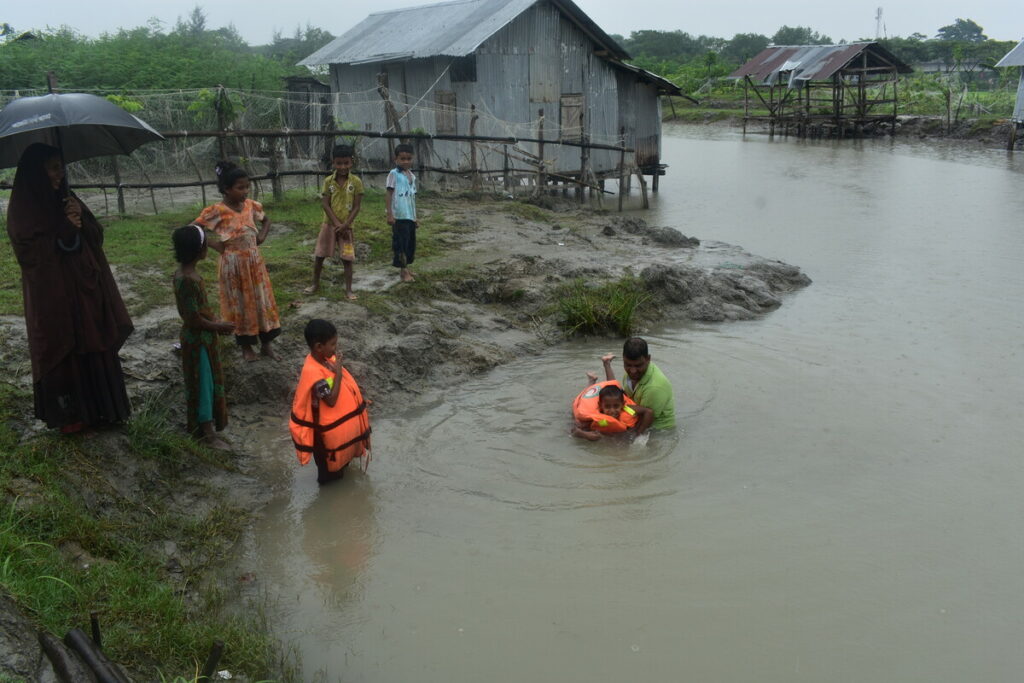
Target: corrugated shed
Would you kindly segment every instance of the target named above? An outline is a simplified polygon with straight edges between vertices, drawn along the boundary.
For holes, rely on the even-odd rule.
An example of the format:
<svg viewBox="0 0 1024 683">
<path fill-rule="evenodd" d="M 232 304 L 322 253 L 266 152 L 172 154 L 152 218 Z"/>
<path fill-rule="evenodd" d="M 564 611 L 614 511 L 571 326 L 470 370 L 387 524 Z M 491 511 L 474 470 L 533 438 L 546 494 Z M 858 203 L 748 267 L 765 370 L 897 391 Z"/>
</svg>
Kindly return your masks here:
<svg viewBox="0 0 1024 683">
<path fill-rule="evenodd" d="M 471 54 L 485 41 L 541 0 L 459 0 L 449 2 L 372 14 L 354 27 L 299 63 L 306 66 L 329 64 L 352 64 L 443 56 L 466 56 Z M 628 59 L 629 55 L 570 0 L 551 0 L 552 4 L 572 19 L 585 34 L 616 59 Z"/>
<path fill-rule="evenodd" d="M 894 66 L 899 73 L 910 73 L 912 68 L 897 58 L 884 48 L 873 42 L 840 45 L 778 46 L 770 46 L 731 74 L 730 78 L 742 78 L 748 76 L 756 82 L 771 86 L 784 78 L 788 80 L 789 87 L 801 87 L 804 82 L 827 80 L 856 60 L 867 56 L 867 67 Z"/>
<path fill-rule="evenodd" d="M 1024 41 L 1022 41 L 1001 59 L 995 66 L 998 67 L 1024 66 Z"/>
</svg>

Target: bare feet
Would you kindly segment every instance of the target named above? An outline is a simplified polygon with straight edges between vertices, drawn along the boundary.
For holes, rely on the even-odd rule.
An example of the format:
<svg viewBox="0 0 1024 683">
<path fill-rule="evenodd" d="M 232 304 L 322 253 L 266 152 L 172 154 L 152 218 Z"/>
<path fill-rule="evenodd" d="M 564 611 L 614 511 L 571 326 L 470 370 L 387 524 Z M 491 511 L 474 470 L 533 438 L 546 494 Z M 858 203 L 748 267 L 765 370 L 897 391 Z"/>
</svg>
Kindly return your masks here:
<svg viewBox="0 0 1024 683">
<path fill-rule="evenodd" d="M 400 276 L 401 281 L 406 282 L 410 282 L 415 279 L 412 273 L 407 269 L 402 269 Z"/>
<path fill-rule="evenodd" d="M 599 377 L 595 373 L 588 371 L 586 374 L 588 381 L 588 386 L 596 383 Z"/>
<path fill-rule="evenodd" d="M 202 435 L 198 440 L 208 447 L 218 450 L 231 450 L 231 445 L 216 433 L 212 422 L 206 422 L 201 425 Z"/>
<path fill-rule="evenodd" d="M 241 346 L 243 358 L 246 362 L 255 362 L 258 358 L 253 349 L 251 345 L 245 345 Z"/>
<path fill-rule="evenodd" d="M 277 360 L 277 356 L 273 351 L 269 342 L 261 345 L 260 354 L 265 357 L 269 358 L 273 360 Z"/>
<path fill-rule="evenodd" d="M 352 292 L 348 292 L 346 296 L 349 301 L 354 301 L 358 300 L 358 296 Z"/>
<path fill-rule="evenodd" d="M 318 285 L 310 285 L 303 289 L 303 292 L 307 294 L 313 294 L 317 292 L 319 288 Z"/>
</svg>

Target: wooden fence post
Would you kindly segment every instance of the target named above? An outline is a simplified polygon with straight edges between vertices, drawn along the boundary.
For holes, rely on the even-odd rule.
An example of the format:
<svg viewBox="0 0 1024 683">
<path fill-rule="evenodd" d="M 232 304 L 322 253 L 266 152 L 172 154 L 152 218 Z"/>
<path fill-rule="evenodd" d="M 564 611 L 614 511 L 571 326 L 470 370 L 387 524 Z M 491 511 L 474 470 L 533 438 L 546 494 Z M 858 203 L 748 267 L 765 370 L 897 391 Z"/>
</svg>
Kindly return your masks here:
<svg viewBox="0 0 1024 683">
<path fill-rule="evenodd" d="M 226 148 L 226 141 L 223 133 L 227 130 L 225 108 L 223 104 L 223 100 L 225 96 L 225 89 L 221 84 L 218 88 L 214 103 L 218 121 L 218 130 L 222 134 L 218 136 L 218 148 L 221 161 L 227 159 Z"/>
<path fill-rule="evenodd" d="M 477 147 L 475 141 L 471 140 L 470 145 L 471 182 L 473 191 L 478 193 L 481 189 L 481 184 L 479 171 L 477 163 Z M 471 137 L 475 137 L 476 133 L 476 123 L 479 117 L 476 113 L 475 104 L 470 104 L 470 122 L 469 133 Z"/>
<path fill-rule="evenodd" d="M 618 210 L 620 213 L 623 209 L 623 199 L 626 192 L 626 185 L 625 180 L 626 176 L 625 167 L 625 128 L 623 125 L 620 129 L 620 143 L 622 146 L 620 151 L 618 183 Z"/>
<path fill-rule="evenodd" d="M 504 189 L 510 194 L 512 194 L 512 181 L 510 177 L 510 161 L 508 151 L 508 146 L 506 143 L 503 147 L 503 181 Z"/>
<path fill-rule="evenodd" d="M 540 194 L 546 184 L 546 168 L 544 156 L 544 109 L 538 109 L 539 119 L 538 142 L 538 153 L 539 163 L 537 183 L 536 194 Z"/>
<path fill-rule="evenodd" d="M 279 163 L 278 146 L 276 140 L 272 142 L 270 153 L 269 166 L 269 175 L 271 176 L 272 192 L 275 200 L 282 200 L 284 196 L 283 183 L 279 171 Z"/>
<path fill-rule="evenodd" d="M 117 199 L 118 213 L 122 216 L 126 214 L 126 210 L 124 194 L 124 189 L 122 185 L 122 181 L 119 167 L 119 163 L 116 156 L 112 156 L 113 166 L 113 170 L 115 183 L 117 184 Z"/>
</svg>

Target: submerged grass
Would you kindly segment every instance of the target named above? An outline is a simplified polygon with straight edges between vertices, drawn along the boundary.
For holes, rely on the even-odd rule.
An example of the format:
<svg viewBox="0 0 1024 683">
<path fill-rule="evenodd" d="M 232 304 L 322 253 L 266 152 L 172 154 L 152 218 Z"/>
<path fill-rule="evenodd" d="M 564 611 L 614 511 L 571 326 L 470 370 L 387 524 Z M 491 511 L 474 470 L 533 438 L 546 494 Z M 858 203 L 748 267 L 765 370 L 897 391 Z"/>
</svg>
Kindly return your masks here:
<svg viewBox="0 0 1024 683">
<path fill-rule="evenodd" d="M 595 285 L 578 278 L 556 289 L 557 308 L 562 318 L 560 324 L 568 334 L 601 334 L 611 332 L 623 336 L 630 336 L 637 326 L 639 317 L 645 307 L 650 301 L 650 296 L 646 291 L 641 280 L 632 276 L 626 276 L 617 281 Z"/>
</svg>

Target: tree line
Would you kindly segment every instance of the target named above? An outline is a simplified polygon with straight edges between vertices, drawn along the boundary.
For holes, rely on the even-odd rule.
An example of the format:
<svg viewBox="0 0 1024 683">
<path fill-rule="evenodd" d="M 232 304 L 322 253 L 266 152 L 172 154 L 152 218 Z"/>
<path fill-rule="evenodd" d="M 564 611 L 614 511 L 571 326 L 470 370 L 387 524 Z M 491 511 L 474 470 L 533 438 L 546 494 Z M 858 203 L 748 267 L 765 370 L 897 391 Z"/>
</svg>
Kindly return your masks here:
<svg viewBox="0 0 1024 683">
<path fill-rule="evenodd" d="M 231 88 L 278 91 L 283 89 L 283 78 L 294 75 L 310 75 L 310 71 L 295 64 L 334 38 L 329 32 L 307 25 L 288 37 L 277 32 L 268 46 L 249 46 L 234 27 L 208 28 L 203 10 L 198 7 L 168 30 L 159 20 L 152 20 L 145 26 L 119 30 L 93 39 L 84 36 L 67 26 L 51 29 L 26 31 L 0 23 L 0 90 L 46 89 L 48 71 L 55 72 L 61 89 L 99 89 L 120 90 L 197 88 L 220 84 Z"/>
<path fill-rule="evenodd" d="M 730 39 L 703 35 L 695 36 L 683 31 L 642 30 L 633 32 L 627 37 L 612 35 L 626 51 L 632 55 L 634 64 L 674 80 L 686 90 L 687 86 L 707 78 L 726 75 L 770 45 L 834 45 L 832 38 L 808 27 L 783 25 L 771 36 L 753 33 L 736 34 Z M 984 34 L 984 29 L 971 19 L 957 18 L 953 23 L 939 28 L 932 37 L 917 32 L 907 37 L 878 38 L 880 44 L 906 63 L 939 62 L 949 69 L 957 66 L 972 71 L 991 69 L 1000 58 L 1016 45 L 1015 41 L 993 41 Z M 863 38 L 856 42 L 876 40 L 872 38 Z"/>
</svg>

